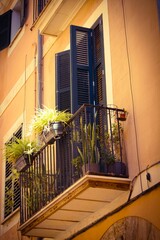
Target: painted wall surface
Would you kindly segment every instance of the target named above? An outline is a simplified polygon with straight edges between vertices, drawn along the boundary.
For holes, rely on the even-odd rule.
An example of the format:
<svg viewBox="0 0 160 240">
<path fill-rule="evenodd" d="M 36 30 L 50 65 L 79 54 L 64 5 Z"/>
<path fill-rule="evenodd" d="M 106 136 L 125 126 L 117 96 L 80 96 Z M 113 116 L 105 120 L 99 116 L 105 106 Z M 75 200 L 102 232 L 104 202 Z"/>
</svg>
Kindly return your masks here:
<svg viewBox="0 0 160 240">
<path fill-rule="evenodd" d="M 160 210 L 159 201 L 160 188 L 158 188 L 153 191 L 143 196 L 142 196 L 135 201 L 132 202 L 120 210 L 118 212 L 105 217 L 104 218 L 103 220 L 87 230 L 84 230 L 84 232 L 80 234 L 76 237 L 72 239 L 77 240 L 89 240 L 87 239 L 94 240 L 100 240 L 107 231 L 112 225 L 120 220 L 131 216 L 134 217 L 138 217 L 145 220 L 146 221 L 152 223 L 155 228 L 159 231 L 160 231 L 160 219 L 159 214 Z M 141 235 L 141 238 L 137 238 L 140 236 L 138 236 L 134 239 L 143 239 L 143 236 Z M 143 233 L 143 226 L 141 226 L 141 233 Z M 112 238 L 110 239 L 114 239 L 116 238 Z M 154 238 L 152 239 L 156 239 L 158 238 Z"/>
<path fill-rule="evenodd" d="M 36 76 L 37 68 L 36 70 L 37 48 L 37 31 L 31 31 L 30 28 L 32 24 L 32 19 L 31 15 L 29 15 L 23 27 L 17 36 L 8 48 L 5 49 L 0 52 L 0 97 L 0 158 L 0 217 L 1 226 L 0 224 L 0 239 L 4 240 L 8 239 L 15 240 L 22 238 L 20 232 L 16 232 L 19 225 L 19 211 L 14 213 L 9 219 L 4 221 L 3 213 L 4 205 L 4 194 L 5 164 L 5 160 L 3 154 L 4 143 L 9 140 L 12 135 L 23 122 L 23 134 L 24 134 L 31 117 L 34 114 L 36 93 Z M 11 6 L 17 1 L 10 1 L 10 3 L 7 7 L 4 12 L 11 8 Z M 29 4 L 28 12 L 32 13 L 32 4 Z M 23 237 L 24 240 L 29 238 L 27 237 Z"/>
<path fill-rule="evenodd" d="M 116 105 L 121 108 L 125 108 L 128 112 L 128 117 L 124 126 L 126 153 L 128 162 L 129 176 L 131 179 L 150 164 L 157 162 L 160 158 L 159 146 L 160 138 L 160 107 L 159 109 L 160 96 L 159 92 L 160 86 L 160 49 L 158 17 L 156 0 L 142 0 L 138 1 L 128 0 L 86 0 L 83 6 L 72 20 L 67 27 L 57 38 L 50 36 L 43 36 L 43 62 L 42 67 L 43 71 L 42 75 L 43 87 L 43 104 L 49 107 L 55 107 L 55 54 L 70 48 L 70 24 L 87 27 L 91 27 L 101 14 L 103 18 L 104 44 L 104 48 L 107 92 L 107 103 Z M 37 62 L 38 32 L 35 26 L 31 32 L 32 20 L 32 1 L 29 1 L 29 8 L 27 20 L 22 30 L 10 47 L 0 52 L 0 149 L 3 148 L 4 144 L 23 121 L 24 125 L 23 129 L 25 134 L 29 122 L 34 113 L 35 108 L 38 106 L 38 100 L 37 75 L 38 77 Z M 160 229 L 159 209 L 158 200 L 159 189 L 155 189 L 152 193 L 142 197 L 117 213 L 107 218 L 74 239 L 87 239 L 94 240 L 100 239 L 108 228 L 116 221 L 124 217 L 133 215 L 141 217 L 151 222 Z M 0 237 L 2 240 L 11 239 L 12 233 L 16 239 L 16 227 L 19 220 L 19 215 L 15 215 L 14 221 L 4 222 L 0 229 Z M 0 193 L 2 196 L 0 199 L 0 211 L 1 223 L 3 220 L 4 180 L 5 162 L 2 149 L 0 152 Z M 11 6 L 7 6 L 7 10 Z M 147 213 L 148 206 L 150 207 Z"/>
<path fill-rule="evenodd" d="M 158 161 L 159 157 L 159 142 L 160 138 L 159 134 L 160 130 L 160 110 L 159 105 L 160 97 L 159 93 L 160 85 L 160 57 L 159 26 L 158 19 L 157 2 L 156 0 L 150 1 L 141 1 L 109 0 L 108 3 L 109 15 L 110 35 L 113 87 L 114 103 L 125 108 L 129 112 L 126 129 L 126 146 L 130 177 L 134 176 L 136 172 L 138 172 L 142 170 L 152 163 Z"/>
</svg>

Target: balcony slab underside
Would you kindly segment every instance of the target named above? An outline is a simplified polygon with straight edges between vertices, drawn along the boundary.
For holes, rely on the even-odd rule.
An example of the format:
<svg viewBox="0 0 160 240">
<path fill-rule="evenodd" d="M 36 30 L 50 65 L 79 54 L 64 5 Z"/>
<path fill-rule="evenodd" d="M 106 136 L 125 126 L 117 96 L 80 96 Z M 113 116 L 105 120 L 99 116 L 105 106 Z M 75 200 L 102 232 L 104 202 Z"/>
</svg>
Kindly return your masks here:
<svg viewBox="0 0 160 240">
<path fill-rule="evenodd" d="M 126 178 L 118 178 L 102 176 L 94 175 L 86 175 L 58 196 L 51 202 L 26 222 L 20 226 L 19 230 L 21 231 L 22 235 L 42 237 L 56 239 L 64 239 L 70 236 L 83 229 L 84 225 L 88 225 L 91 217 L 94 222 L 94 217 L 98 212 L 99 216 L 107 212 L 111 212 L 116 206 L 123 204 L 123 200 L 125 202 L 129 193 L 130 185 L 130 180 Z M 118 205 L 114 203 L 117 201 Z M 125 198 L 123 197 L 125 194 Z"/>
<path fill-rule="evenodd" d="M 81 7 L 84 4 L 85 0 L 61 0 L 57 1 L 55 0 L 51 0 L 46 6 L 34 24 L 33 27 L 35 26 L 39 29 L 41 34 L 44 34 L 53 36 L 57 36 L 65 29 Z"/>
</svg>

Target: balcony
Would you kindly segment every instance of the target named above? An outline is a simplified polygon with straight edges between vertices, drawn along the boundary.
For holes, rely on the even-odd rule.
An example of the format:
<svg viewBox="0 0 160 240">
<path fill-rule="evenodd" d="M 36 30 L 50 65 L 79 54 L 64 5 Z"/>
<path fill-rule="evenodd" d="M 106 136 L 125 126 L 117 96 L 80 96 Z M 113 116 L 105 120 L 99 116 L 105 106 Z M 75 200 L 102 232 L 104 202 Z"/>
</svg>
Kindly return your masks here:
<svg viewBox="0 0 160 240">
<path fill-rule="evenodd" d="M 34 1 L 33 10 L 33 23 L 32 28 L 36 27 L 37 28 L 39 29 L 41 34 L 44 34 L 53 36 L 57 36 L 65 29 L 76 14 L 83 4 L 84 4 L 85 0 L 44 0 L 38 1 L 40 0 L 36 0 Z"/>
<path fill-rule="evenodd" d="M 57 239 L 65 239 L 75 232 L 83 228 L 86 223 L 83 219 L 90 221 L 89 218 L 97 219 L 96 214 L 100 217 L 105 212 L 109 212 L 122 204 L 128 195 L 129 191 L 130 181 L 128 178 L 123 135 L 125 122 L 126 118 L 124 110 L 99 106 L 83 105 L 74 115 L 66 127 L 64 135 L 53 143 L 45 145 L 37 154 L 31 165 L 27 170 L 20 173 L 21 198 L 20 229 L 23 235 L 52 238 Z"/>
</svg>

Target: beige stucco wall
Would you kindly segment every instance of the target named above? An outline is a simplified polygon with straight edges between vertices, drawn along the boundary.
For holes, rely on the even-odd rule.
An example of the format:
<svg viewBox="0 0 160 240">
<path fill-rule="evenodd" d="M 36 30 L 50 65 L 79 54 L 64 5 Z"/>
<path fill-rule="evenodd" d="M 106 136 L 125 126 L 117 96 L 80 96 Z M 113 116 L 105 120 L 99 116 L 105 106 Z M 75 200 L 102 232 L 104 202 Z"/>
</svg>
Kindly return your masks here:
<svg viewBox="0 0 160 240">
<path fill-rule="evenodd" d="M 157 161 L 160 157 L 159 150 L 159 142 L 160 138 L 159 134 L 160 130 L 160 110 L 159 105 L 160 97 L 159 93 L 160 85 L 160 53 L 159 30 L 156 0 L 139 1 L 125 0 L 108 0 L 109 12 L 110 38 L 111 50 L 112 72 L 114 103 L 122 107 L 125 107 L 129 113 L 125 128 L 126 132 L 126 146 L 130 177 L 134 176 L 136 172 L 145 168 L 150 164 Z"/>
</svg>

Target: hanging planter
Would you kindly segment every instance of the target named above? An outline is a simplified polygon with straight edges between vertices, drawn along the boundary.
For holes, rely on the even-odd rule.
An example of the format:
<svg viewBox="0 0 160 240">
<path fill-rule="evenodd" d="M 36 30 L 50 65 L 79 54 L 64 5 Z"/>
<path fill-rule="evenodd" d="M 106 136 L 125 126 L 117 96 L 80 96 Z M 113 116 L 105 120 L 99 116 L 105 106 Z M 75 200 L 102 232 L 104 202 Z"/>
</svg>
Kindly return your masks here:
<svg viewBox="0 0 160 240">
<path fill-rule="evenodd" d="M 32 120 L 31 124 L 30 126 L 33 131 L 41 136 L 43 141 L 47 144 L 53 144 L 55 140 L 57 140 L 61 138 L 64 133 L 64 130 L 67 123 L 71 117 L 73 115 L 68 112 L 64 110 L 65 111 L 59 111 L 56 109 L 50 109 L 46 107 L 45 108 L 37 110 L 36 114 Z"/>
<path fill-rule="evenodd" d="M 18 172 L 25 171 L 32 163 L 34 158 L 33 155 L 29 154 L 25 154 L 21 155 L 15 162 L 15 166 L 14 164 L 15 167 Z"/>
<path fill-rule="evenodd" d="M 60 122 L 55 122 L 50 124 L 51 131 L 53 132 L 54 138 L 56 140 L 61 138 L 61 137 L 64 133 L 65 126 L 64 122 L 62 122 L 58 121 Z"/>
<path fill-rule="evenodd" d="M 65 132 L 64 128 L 65 130 L 65 124 L 62 122 L 52 122 L 54 123 L 50 123 L 50 126 L 44 129 L 43 132 L 43 141 L 47 144 L 53 144 L 54 142 L 62 137 L 62 134 L 63 136 Z"/>
<path fill-rule="evenodd" d="M 116 118 L 120 121 L 126 121 L 127 115 L 126 111 L 122 112 L 119 112 L 118 114 L 118 118 Z"/>
<path fill-rule="evenodd" d="M 8 162 L 12 162 L 14 165 L 18 172 L 26 170 L 27 167 L 30 166 L 34 158 L 34 154 L 38 152 L 36 151 L 39 151 L 40 147 L 35 141 L 30 141 L 30 140 L 25 138 L 21 139 L 15 138 L 14 141 L 10 142 L 11 143 L 6 144 L 5 149 L 5 156 Z"/>
</svg>

